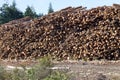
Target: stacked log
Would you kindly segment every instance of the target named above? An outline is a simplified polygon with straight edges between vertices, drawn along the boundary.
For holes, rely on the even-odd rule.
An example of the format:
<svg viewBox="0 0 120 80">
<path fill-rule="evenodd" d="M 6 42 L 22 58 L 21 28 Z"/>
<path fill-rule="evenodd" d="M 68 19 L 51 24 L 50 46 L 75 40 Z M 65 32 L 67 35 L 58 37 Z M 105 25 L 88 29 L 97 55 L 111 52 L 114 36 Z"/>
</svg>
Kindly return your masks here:
<svg viewBox="0 0 120 80">
<path fill-rule="evenodd" d="M 0 58 L 3 59 L 31 59 L 35 58 L 36 59 L 47 55 L 51 55 L 54 59 L 60 60 L 67 59 L 85 59 L 92 60 L 97 59 L 118 60 L 120 59 L 120 16 L 119 12 L 120 10 L 114 7 L 114 5 L 112 6 L 106 6 L 94 8 L 90 9 L 91 10 L 86 10 L 86 8 L 81 6 L 76 8 L 70 7 L 68 7 L 59 11 L 46 15 L 37 19 L 33 19 L 33 20 L 28 19 L 18 20 L 18 23 L 12 23 L 10 22 L 6 24 L 1 25 L 0 30 Z"/>
</svg>

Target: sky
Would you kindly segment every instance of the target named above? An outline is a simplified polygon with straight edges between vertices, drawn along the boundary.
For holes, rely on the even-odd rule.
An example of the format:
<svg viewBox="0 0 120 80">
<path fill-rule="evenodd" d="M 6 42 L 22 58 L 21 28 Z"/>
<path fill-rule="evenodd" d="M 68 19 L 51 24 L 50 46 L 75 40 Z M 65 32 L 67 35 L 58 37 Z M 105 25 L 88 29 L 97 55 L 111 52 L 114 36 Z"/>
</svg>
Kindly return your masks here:
<svg viewBox="0 0 120 80">
<path fill-rule="evenodd" d="M 15 0 L 17 5 L 16 6 L 18 9 L 24 12 L 27 6 L 31 6 L 34 7 L 34 8 L 36 12 L 36 13 L 40 14 L 39 13 L 47 14 L 50 1 L 52 5 L 52 6 L 54 10 L 54 11 L 58 11 L 59 10 L 70 6 L 75 7 L 82 6 L 87 7 L 87 9 L 95 8 L 95 7 L 107 5 L 108 6 L 110 6 L 114 3 L 120 4 L 120 0 Z M 4 2 L 5 4 L 5 1 L 7 1 L 10 5 L 13 1 L 13 0 L 0 0 L 0 8 Z"/>
</svg>

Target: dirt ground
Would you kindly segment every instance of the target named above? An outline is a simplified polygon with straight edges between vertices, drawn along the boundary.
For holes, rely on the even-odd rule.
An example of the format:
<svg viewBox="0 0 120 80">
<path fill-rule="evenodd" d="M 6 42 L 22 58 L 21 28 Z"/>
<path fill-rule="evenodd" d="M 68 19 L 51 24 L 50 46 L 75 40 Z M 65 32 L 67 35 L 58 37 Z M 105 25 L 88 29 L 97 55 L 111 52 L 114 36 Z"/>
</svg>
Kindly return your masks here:
<svg viewBox="0 0 120 80">
<path fill-rule="evenodd" d="M 51 68 L 54 69 L 58 69 L 68 72 L 68 73 L 71 77 L 71 80 L 120 80 L 120 60 L 118 61 L 104 61 L 106 60 L 98 61 L 72 61 L 68 60 L 70 61 L 62 61 L 60 62 L 56 61 L 52 61 L 55 63 L 55 67 Z M 15 66 L 20 67 L 21 65 L 25 65 L 29 67 L 32 66 L 38 62 L 34 61 L 16 61 L 18 62 L 14 61 L 0 61 L 0 65 L 5 67 L 10 66 Z"/>
<path fill-rule="evenodd" d="M 89 62 L 82 61 L 78 61 L 76 62 L 62 62 L 57 64 L 56 66 L 69 67 L 69 73 L 70 73 L 72 74 L 74 78 L 71 80 L 120 80 L 120 61 L 87 61 Z"/>
</svg>

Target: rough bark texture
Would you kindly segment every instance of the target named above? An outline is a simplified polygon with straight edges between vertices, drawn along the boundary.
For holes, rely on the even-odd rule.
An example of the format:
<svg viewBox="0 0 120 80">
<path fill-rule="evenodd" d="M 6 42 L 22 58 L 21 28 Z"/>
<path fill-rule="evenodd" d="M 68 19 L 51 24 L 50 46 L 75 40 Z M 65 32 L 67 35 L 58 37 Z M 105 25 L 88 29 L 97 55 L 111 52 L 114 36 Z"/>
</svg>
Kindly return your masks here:
<svg viewBox="0 0 120 80">
<path fill-rule="evenodd" d="M 120 59 L 120 9 L 115 7 L 115 5 L 111 6 L 106 6 L 94 8 L 87 10 L 83 7 L 79 7 L 75 8 L 69 7 L 61 10 L 44 16 L 37 19 L 32 20 L 28 17 L 21 19 L 12 21 L 8 23 L 4 24 L 0 26 L 0 58 L 3 59 L 18 59 L 39 58 L 46 55 L 50 55 L 55 59 L 61 60 L 66 59 L 81 59 L 90 60 L 99 59 L 116 60 Z"/>
</svg>

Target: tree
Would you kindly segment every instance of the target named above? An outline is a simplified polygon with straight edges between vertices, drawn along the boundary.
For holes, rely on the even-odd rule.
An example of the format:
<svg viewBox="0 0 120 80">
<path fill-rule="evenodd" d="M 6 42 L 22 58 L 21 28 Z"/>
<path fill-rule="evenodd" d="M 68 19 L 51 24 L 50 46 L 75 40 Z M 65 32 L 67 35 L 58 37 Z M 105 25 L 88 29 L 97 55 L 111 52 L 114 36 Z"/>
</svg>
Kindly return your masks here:
<svg viewBox="0 0 120 80">
<path fill-rule="evenodd" d="M 39 13 L 38 16 L 38 17 L 42 17 L 44 14 L 43 13 Z"/>
<path fill-rule="evenodd" d="M 49 4 L 48 13 L 50 13 L 54 12 L 53 7 L 52 9 L 52 4 L 51 3 Z"/>
<path fill-rule="evenodd" d="M 3 4 L 1 8 L 0 9 L 0 24 L 2 24 L 8 22 L 12 20 L 18 19 L 23 17 L 23 13 L 16 8 L 16 4 L 14 0 L 12 4 L 12 5 L 9 6 L 7 3 Z"/>
<path fill-rule="evenodd" d="M 29 16 L 33 18 L 38 17 L 38 16 L 34 10 L 34 8 L 29 6 L 28 6 L 25 11 L 24 14 L 24 16 Z"/>
</svg>

